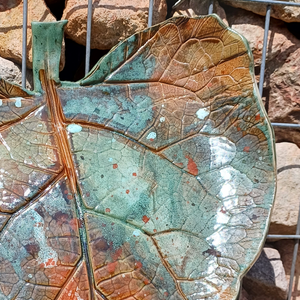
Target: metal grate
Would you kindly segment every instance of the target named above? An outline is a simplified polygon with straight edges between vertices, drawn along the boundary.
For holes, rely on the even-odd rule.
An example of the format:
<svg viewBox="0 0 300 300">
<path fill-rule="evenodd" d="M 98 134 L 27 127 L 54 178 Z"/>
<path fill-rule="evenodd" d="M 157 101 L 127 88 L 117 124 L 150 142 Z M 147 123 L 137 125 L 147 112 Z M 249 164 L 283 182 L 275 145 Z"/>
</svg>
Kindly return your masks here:
<svg viewBox="0 0 300 300">
<path fill-rule="evenodd" d="M 280 5 L 300 7 L 300 3 L 289 2 L 269 0 L 233 0 L 237 2 L 253 2 L 266 4 L 266 11 L 264 35 L 263 46 L 262 60 L 260 72 L 259 89 L 260 93 L 262 96 L 264 80 L 268 39 L 270 20 L 272 5 Z M 290 239 L 295 240 L 290 278 L 288 294 L 287 300 L 291 300 L 295 271 L 297 257 L 300 239 L 300 208 L 299 206 L 298 220 L 295 235 L 268 235 L 266 239 Z M 22 51 L 22 87 L 26 88 L 26 65 L 27 43 L 27 26 L 28 4 L 28 0 L 23 0 L 23 28 Z M 88 0 L 87 28 L 86 47 L 85 74 L 89 73 L 90 67 L 90 48 L 92 24 L 92 0 Z M 284 123 L 270 123 L 275 127 L 279 127 L 288 129 L 291 128 L 300 128 L 300 124 Z M 149 0 L 148 27 L 152 26 L 152 21 L 154 5 L 154 0 Z M 210 0 L 208 11 L 208 15 L 213 13 L 214 0 Z M 186 0 L 179 0 L 174 4 L 173 8 L 175 8 Z M 241 299 L 241 296 L 237 297 Z"/>
</svg>

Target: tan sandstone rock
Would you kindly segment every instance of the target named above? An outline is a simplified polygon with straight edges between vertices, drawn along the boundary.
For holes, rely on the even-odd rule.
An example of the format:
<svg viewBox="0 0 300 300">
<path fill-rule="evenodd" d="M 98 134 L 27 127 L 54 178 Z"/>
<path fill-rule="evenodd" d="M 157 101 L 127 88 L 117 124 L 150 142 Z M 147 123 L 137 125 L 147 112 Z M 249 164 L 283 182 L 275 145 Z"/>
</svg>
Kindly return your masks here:
<svg viewBox="0 0 300 300">
<path fill-rule="evenodd" d="M 226 10 L 226 14 L 229 25 L 235 30 L 244 36 L 248 41 L 255 60 L 255 65 L 260 65 L 263 47 L 264 30 L 265 22 L 263 17 L 258 16 L 253 13 L 240 9 L 235 9 L 231 8 Z M 271 19 L 268 40 L 267 62 L 277 57 L 279 54 L 283 52 L 289 55 L 295 51 L 300 45 L 300 41 L 296 38 L 293 35 L 287 28 L 284 22 L 275 19 Z"/>
<path fill-rule="evenodd" d="M 276 246 L 280 253 L 283 264 L 285 271 L 287 280 L 289 281 L 290 277 L 291 268 L 292 264 L 292 260 L 294 248 L 294 241 L 292 240 L 281 240 L 276 243 Z M 300 251 L 298 251 L 298 254 L 296 264 L 294 281 L 292 291 L 292 300 L 300 300 Z"/>
<path fill-rule="evenodd" d="M 294 48 L 294 52 L 289 49 L 280 53 L 275 60 L 270 61 L 268 65 L 268 70 L 267 83 L 269 82 L 270 87 L 268 105 L 268 113 L 273 122 L 294 123 L 300 123 L 300 41 L 298 41 L 290 48 Z M 276 137 L 278 142 L 283 141 L 289 141 L 295 143 L 300 147 L 300 131 L 292 129 L 280 129 L 276 128 Z"/>
<path fill-rule="evenodd" d="M 264 92 L 264 98 L 269 116 L 272 122 L 285 123 L 300 123 L 300 40 L 290 33 L 285 23 L 279 20 L 271 19 L 269 37 L 269 42 L 267 52 L 267 56 L 265 78 L 265 86 L 267 87 Z M 247 11 L 241 9 L 229 8 L 225 9 L 228 22 L 231 27 L 246 37 L 249 42 L 255 61 L 255 65 L 258 66 L 258 72 L 260 67 L 263 46 L 264 26 L 264 18 Z M 300 147 L 300 131 L 296 129 L 283 129 L 276 126 L 275 130 L 277 143 L 285 141 L 295 143 Z"/>
<path fill-rule="evenodd" d="M 295 234 L 296 230 L 298 214 L 300 202 L 300 150 L 295 144 L 289 143 L 276 143 L 277 163 L 277 168 L 278 172 L 277 179 L 277 190 L 274 209 L 272 213 L 270 230 L 269 231 L 270 234 Z"/>
<path fill-rule="evenodd" d="M 22 32 L 23 10 L 23 1 L 11 0 L 1 0 L 0 11 L 0 56 L 14 61 L 20 64 L 22 60 Z M 31 22 L 34 21 L 55 21 L 54 16 L 50 12 L 43 0 L 28 0 L 28 12 L 27 41 L 28 49 L 27 62 L 27 67 L 32 68 L 32 43 Z M 63 57 L 61 61 L 64 61 Z"/>
<path fill-rule="evenodd" d="M 279 252 L 277 250 L 267 246 L 265 246 L 260 256 L 253 266 L 248 272 L 243 279 L 243 286 L 249 295 L 247 298 L 253 300 L 285 300 L 287 296 L 287 290 L 288 286 L 287 281 L 285 276 L 285 272 L 280 256 Z"/>
<path fill-rule="evenodd" d="M 93 0 L 93 7 L 92 31 L 91 40 L 91 48 L 104 49 L 109 49 L 122 40 L 138 31 L 145 29 L 147 27 L 149 0 L 131 0 L 127 1 L 123 0 Z M 65 31 L 68 37 L 78 43 L 84 45 L 86 44 L 87 3 L 87 0 L 68 0 L 64 12 L 62 19 L 67 19 L 68 23 Z M 166 0 L 154 0 L 153 23 L 154 25 L 165 20 L 167 12 Z"/>
<path fill-rule="evenodd" d="M 272 5 L 271 16 L 271 17 L 282 20 L 285 22 L 300 22 L 300 7 L 287 6 L 281 5 Z M 231 6 L 244 9 L 255 13 L 259 15 L 265 16 L 266 14 L 266 4 L 255 3 L 248 1 L 243 2 L 226 0 L 220 0 L 224 3 Z M 288 2 L 300 3 L 300 0 L 282 0 Z"/>
<path fill-rule="evenodd" d="M 186 0 L 177 7 L 176 7 L 174 11 L 173 16 L 178 16 L 183 15 L 187 16 L 192 17 L 199 15 L 207 15 L 208 13 L 209 6 L 210 2 L 210 0 L 205 0 L 201 1 L 197 0 Z M 214 1 L 214 5 L 213 12 L 217 14 L 224 22 L 227 26 L 228 24 L 227 22 L 225 10 L 219 5 L 218 1 Z"/>
</svg>

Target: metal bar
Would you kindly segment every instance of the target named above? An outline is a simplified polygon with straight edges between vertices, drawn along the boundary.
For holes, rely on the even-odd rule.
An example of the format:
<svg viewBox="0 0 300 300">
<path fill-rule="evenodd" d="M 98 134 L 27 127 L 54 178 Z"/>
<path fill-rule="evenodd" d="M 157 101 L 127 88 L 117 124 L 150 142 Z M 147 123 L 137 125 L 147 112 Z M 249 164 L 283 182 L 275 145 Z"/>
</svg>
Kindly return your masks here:
<svg viewBox="0 0 300 300">
<path fill-rule="evenodd" d="M 148 27 L 151 27 L 152 25 L 153 16 L 153 12 L 154 0 L 149 0 L 149 4 L 148 19 Z"/>
<path fill-rule="evenodd" d="M 208 12 L 208 14 L 212 14 L 213 12 L 214 0 L 210 0 Z"/>
<path fill-rule="evenodd" d="M 298 252 L 299 244 L 300 239 L 296 239 L 295 242 L 293 254 L 291 270 L 290 276 L 289 289 L 288 296 L 287 300 L 291 300 L 292 294 L 293 285 L 295 272 L 297 257 Z M 296 234 L 298 237 L 300 234 L 300 204 L 299 206 L 298 219 L 297 223 Z"/>
<path fill-rule="evenodd" d="M 292 128 L 300 128 L 300 124 L 286 123 L 272 123 L 271 122 L 272 126 L 277 127 Z"/>
<path fill-rule="evenodd" d="M 86 44 L 86 52 L 85 69 L 85 75 L 89 72 L 90 66 L 90 52 L 91 36 L 92 18 L 92 0 L 88 0 L 88 8 L 87 23 L 87 27 Z"/>
<path fill-rule="evenodd" d="M 270 22 L 271 7 L 269 4 L 266 9 L 265 27 L 263 45 L 263 49 L 261 67 L 260 71 L 259 90 L 261 97 L 263 92 L 264 77 L 265 67 L 267 50 L 269 26 Z"/>
<path fill-rule="evenodd" d="M 172 9 L 174 9 L 187 0 L 178 0 L 172 7 Z"/>
<path fill-rule="evenodd" d="M 27 51 L 27 27 L 28 9 L 28 0 L 24 0 L 23 3 L 23 19 L 22 38 L 22 88 L 26 88 L 26 69 Z"/>
<path fill-rule="evenodd" d="M 276 235 L 270 234 L 272 235 L 267 235 L 267 238 L 270 239 L 300 239 L 300 235 Z"/>
<path fill-rule="evenodd" d="M 271 0 L 234 0 L 237 2 L 250 2 L 257 3 L 277 5 L 292 6 L 296 6 L 300 7 L 300 3 L 290 2 L 281 1 Z"/>
</svg>

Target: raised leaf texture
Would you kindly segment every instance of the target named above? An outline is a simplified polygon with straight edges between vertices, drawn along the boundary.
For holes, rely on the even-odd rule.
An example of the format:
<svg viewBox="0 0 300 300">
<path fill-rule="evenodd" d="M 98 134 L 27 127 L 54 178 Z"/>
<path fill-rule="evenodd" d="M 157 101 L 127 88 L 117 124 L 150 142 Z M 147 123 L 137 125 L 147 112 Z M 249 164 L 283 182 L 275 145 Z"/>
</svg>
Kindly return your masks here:
<svg viewBox="0 0 300 300">
<path fill-rule="evenodd" d="M 265 237 L 275 190 L 275 162 L 272 130 L 258 94 L 253 74 L 252 58 L 246 40 L 226 27 L 216 15 L 194 19 L 176 18 L 137 34 L 115 47 L 80 83 L 58 85 L 43 71 L 39 72 L 43 95 L 31 95 L 17 87 L 4 82 L 0 87 L 2 97 L 0 109 L 0 282 L 0 299 L 45 299 L 169 300 L 189 299 L 234 300 L 238 292 L 241 277 L 257 256 Z"/>
</svg>

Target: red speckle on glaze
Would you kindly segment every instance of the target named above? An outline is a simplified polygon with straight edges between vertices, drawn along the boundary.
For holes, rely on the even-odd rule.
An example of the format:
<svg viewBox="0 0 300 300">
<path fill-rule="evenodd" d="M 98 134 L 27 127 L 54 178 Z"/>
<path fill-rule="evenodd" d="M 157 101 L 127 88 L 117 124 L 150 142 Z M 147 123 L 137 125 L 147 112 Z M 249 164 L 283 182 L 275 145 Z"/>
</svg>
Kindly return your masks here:
<svg viewBox="0 0 300 300">
<path fill-rule="evenodd" d="M 117 169 L 118 168 L 118 164 L 113 164 L 113 169 Z"/>
<path fill-rule="evenodd" d="M 224 207 L 222 205 L 220 212 L 226 214 L 226 211 Z"/>
<path fill-rule="evenodd" d="M 142 217 L 142 220 L 145 224 L 151 219 L 145 215 Z"/>
<path fill-rule="evenodd" d="M 113 263 L 108 263 L 107 266 L 107 270 L 110 274 L 114 273 L 115 270 L 117 265 L 117 262 L 111 262 Z"/>
<path fill-rule="evenodd" d="M 54 262 L 53 258 L 50 258 L 44 263 L 45 267 L 51 266 L 55 266 L 55 260 Z"/>
<path fill-rule="evenodd" d="M 128 190 L 126 190 L 126 194 L 129 194 L 131 192 Z"/>
<path fill-rule="evenodd" d="M 187 155 L 184 157 L 188 159 L 188 163 L 187 166 L 189 173 L 191 173 L 193 175 L 197 175 L 198 173 L 198 169 L 196 164 L 193 160 L 192 158 Z"/>
<path fill-rule="evenodd" d="M 249 146 L 245 146 L 247 147 L 244 147 L 243 151 L 245 152 L 249 152 L 250 151 L 250 147 Z"/>
<path fill-rule="evenodd" d="M 74 230 L 78 230 L 78 226 L 79 227 L 77 218 L 73 218 L 69 221 L 69 225 L 72 229 L 72 230 L 76 231 Z"/>
<path fill-rule="evenodd" d="M 110 208 L 106 208 L 105 211 L 107 213 L 109 213 L 111 211 Z"/>
<path fill-rule="evenodd" d="M 140 261 L 137 261 L 135 264 L 135 268 L 139 268 L 138 269 L 142 268 L 143 265 L 142 264 Z"/>
<path fill-rule="evenodd" d="M 123 252 L 122 248 L 117 249 L 114 253 L 114 254 L 111 255 L 112 258 L 115 262 L 122 254 L 122 250 Z"/>
<path fill-rule="evenodd" d="M 137 174 L 136 173 L 132 173 L 132 176 L 137 176 Z"/>
</svg>

